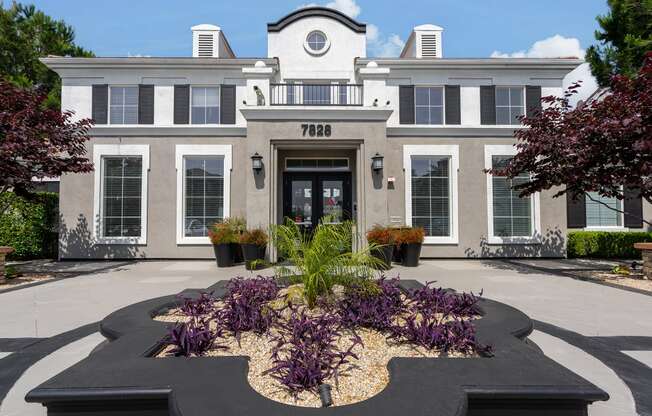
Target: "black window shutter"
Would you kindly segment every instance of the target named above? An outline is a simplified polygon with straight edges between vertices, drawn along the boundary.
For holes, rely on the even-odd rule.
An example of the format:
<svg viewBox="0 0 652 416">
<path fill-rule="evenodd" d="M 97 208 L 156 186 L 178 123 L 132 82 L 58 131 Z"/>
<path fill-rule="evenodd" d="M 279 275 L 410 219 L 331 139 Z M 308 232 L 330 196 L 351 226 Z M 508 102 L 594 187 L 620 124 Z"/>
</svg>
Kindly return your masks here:
<svg viewBox="0 0 652 416">
<path fill-rule="evenodd" d="M 527 117 L 532 117 L 537 113 L 541 111 L 541 86 L 531 86 L 527 85 L 526 88 L 526 113 Z"/>
<path fill-rule="evenodd" d="M 154 85 L 139 85 L 138 117 L 138 124 L 154 124 Z"/>
<path fill-rule="evenodd" d="M 566 193 L 567 205 L 567 228 L 586 228 L 586 196 L 583 194 L 578 196 L 574 199 L 572 194 Z"/>
<path fill-rule="evenodd" d="M 460 85 L 445 85 L 445 120 L 446 124 L 451 125 L 457 125 L 461 124 L 461 113 L 460 90 Z"/>
<path fill-rule="evenodd" d="M 414 85 L 400 85 L 399 88 L 399 124 L 415 124 L 415 113 L 414 90 Z"/>
<path fill-rule="evenodd" d="M 236 89 L 235 85 L 221 85 L 220 104 L 220 124 L 235 124 L 236 114 Z"/>
<path fill-rule="evenodd" d="M 626 186 L 624 194 L 625 197 L 623 205 L 625 213 L 624 218 L 624 226 L 628 228 L 643 228 L 643 210 L 642 199 L 639 193 L 639 188 L 627 187 Z"/>
<path fill-rule="evenodd" d="M 189 124 L 189 118 L 190 90 L 190 85 L 175 85 L 174 90 L 174 124 Z"/>
<path fill-rule="evenodd" d="M 495 94 L 495 86 L 491 85 L 492 86 L 480 86 L 480 95 L 481 125 L 496 125 L 496 117 Z"/>
<path fill-rule="evenodd" d="M 108 85 L 104 84 L 105 85 L 92 85 L 92 118 L 95 124 L 107 124 L 108 116 Z"/>
</svg>

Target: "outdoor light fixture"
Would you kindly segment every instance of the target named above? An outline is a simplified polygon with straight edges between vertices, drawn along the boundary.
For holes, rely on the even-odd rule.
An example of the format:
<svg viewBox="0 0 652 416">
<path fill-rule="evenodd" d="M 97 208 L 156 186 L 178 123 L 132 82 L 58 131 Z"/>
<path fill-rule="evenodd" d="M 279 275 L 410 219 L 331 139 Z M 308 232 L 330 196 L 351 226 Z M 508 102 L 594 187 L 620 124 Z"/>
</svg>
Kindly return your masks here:
<svg viewBox="0 0 652 416">
<path fill-rule="evenodd" d="M 253 171 L 257 173 L 261 171 L 263 167 L 263 157 L 256 152 L 255 154 L 251 156 L 252 161 L 252 165 Z"/>
<path fill-rule="evenodd" d="M 378 172 L 382 170 L 383 168 L 383 161 L 384 157 L 378 153 L 376 153 L 372 158 L 372 164 L 371 166 L 373 171 Z"/>
</svg>

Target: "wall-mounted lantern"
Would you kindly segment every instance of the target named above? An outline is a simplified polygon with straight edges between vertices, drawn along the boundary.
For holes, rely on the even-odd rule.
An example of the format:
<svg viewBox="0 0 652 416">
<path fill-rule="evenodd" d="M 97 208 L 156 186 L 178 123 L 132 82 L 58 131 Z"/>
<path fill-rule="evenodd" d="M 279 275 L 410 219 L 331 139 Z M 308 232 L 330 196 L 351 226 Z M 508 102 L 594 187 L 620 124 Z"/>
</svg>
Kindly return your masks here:
<svg viewBox="0 0 652 416">
<path fill-rule="evenodd" d="M 259 173 L 263 168 L 263 157 L 256 152 L 255 154 L 251 156 L 252 163 L 252 167 L 255 173 Z"/>
<path fill-rule="evenodd" d="M 383 161 L 384 157 L 378 153 L 376 153 L 372 158 L 372 162 L 371 166 L 373 171 L 377 173 L 383 170 Z"/>
</svg>

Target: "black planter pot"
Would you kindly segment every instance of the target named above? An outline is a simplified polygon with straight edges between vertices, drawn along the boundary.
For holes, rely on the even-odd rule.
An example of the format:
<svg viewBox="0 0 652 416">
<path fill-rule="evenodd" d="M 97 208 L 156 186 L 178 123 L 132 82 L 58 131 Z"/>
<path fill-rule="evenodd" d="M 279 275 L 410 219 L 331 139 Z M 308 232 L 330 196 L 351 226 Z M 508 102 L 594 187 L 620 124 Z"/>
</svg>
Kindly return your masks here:
<svg viewBox="0 0 652 416">
<path fill-rule="evenodd" d="M 370 250 L 370 254 L 375 258 L 381 261 L 383 264 L 377 267 L 382 270 L 387 270 L 391 269 L 391 264 L 395 245 L 387 245 L 379 247 Z"/>
<path fill-rule="evenodd" d="M 261 262 L 265 259 L 266 246 L 260 246 L 253 244 L 243 244 L 239 246 L 241 246 L 246 268 L 248 270 L 258 270 L 263 268 L 266 266 Z M 255 264 L 252 263 L 257 260 L 259 261 Z"/>
<path fill-rule="evenodd" d="M 406 267 L 417 267 L 419 263 L 419 259 L 422 245 L 421 243 L 407 243 L 407 244 L 401 244 L 402 265 Z"/>
<path fill-rule="evenodd" d="M 232 247 L 233 259 L 234 264 L 238 264 L 243 262 L 244 260 L 242 245 L 238 243 L 231 243 Z"/>
<path fill-rule="evenodd" d="M 223 244 L 219 244 L 213 245 L 216 259 L 218 267 L 229 267 L 233 266 L 233 245 L 229 243 L 225 243 Z"/>
<path fill-rule="evenodd" d="M 394 245 L 393 248 L 392 257 L 392 261 L 398 263 L 402 263 L 402 253 L 401 246 L 399 245 Z"/>
</svg>

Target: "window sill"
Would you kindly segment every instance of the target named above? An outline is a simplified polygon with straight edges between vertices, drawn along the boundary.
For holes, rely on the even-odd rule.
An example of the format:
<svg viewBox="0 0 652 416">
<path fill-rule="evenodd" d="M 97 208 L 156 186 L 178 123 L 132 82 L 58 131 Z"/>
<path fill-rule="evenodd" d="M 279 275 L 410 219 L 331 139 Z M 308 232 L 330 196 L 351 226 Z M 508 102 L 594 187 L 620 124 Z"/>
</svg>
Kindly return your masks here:
<svg viewBox="0 0 652 416">
<path fill-rule="evenodd" d="M 184 238 L 177 239 L 177 245 L 192 245 L 211 246 L 213 245 L 209 238 L 207 237 L 182 237 Z"/>
<path fill-rule="evenodd" d="M 626 232 L 630 231 L 630 229 L 626 227 L 622 226 L 592 226 L 590 227 L 586 227 L 581 230 L 586 231 L 595 231 L 614 232 Z"/>
<path fill-rule="evenodd" d="M 142 237 L 117 237 L 113 238 L 107 237 L 100 237 L 95 239 L 94 244 L 97 245 L 146 245 L 146 238 Z"/>
<path fill-rule="evenodd" d="M 455 237 L 425 237 L 424 240 L 423 245 L 456 245 L 459 243 L 457 238 Z"/>
<path fill-rule="evenodd" d="M 533 237 L 500 237 L 492 236 L 487 239 L 488 244 L 493 245 L 536 245 L 541 244 L 541 239 L 535 236 Z"/>
</svg>

